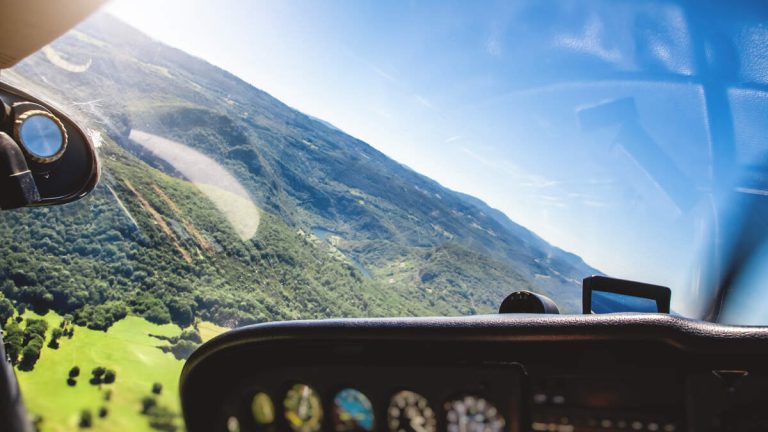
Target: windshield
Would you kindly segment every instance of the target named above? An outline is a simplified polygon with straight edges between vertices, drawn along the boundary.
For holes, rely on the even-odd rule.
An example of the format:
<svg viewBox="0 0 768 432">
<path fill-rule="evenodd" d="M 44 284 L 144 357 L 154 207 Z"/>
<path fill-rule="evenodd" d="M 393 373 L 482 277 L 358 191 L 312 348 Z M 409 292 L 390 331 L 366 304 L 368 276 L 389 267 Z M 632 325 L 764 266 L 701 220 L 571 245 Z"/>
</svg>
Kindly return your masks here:
<svg viewBox="0 0 768 432">
<path fill-rule="evenodd" d="M 550 296 L 562 313 L 581 313 L 581 278 L 601 274 L 671 287 L 673 313 L 695 318 L 708 316 L 716 292 L 701 275 L 731 231 L 722 209 L 743 209 L 731 195 L 764 196 L 768 98 L 768 29 L 765 9 L 747 3 L 608 2 L 590 1 L 447 2 L 299 1 L 155 2 L 127 0 L 114 3 L 1 76 L 2 80 L 49 99 L 86 126 L 100 153 L 103 179 L 92 194 L 78 202 L 59 207 L 19 210 L 0 214 L 0 311 L 7 349 L 30 409 L 42 430 L 180 430 L 177 380 L 184 360 L 201 343 L 230 328 L 267 321 L 340 317 L 422 316 L 494 313 L 506 295 L 520 289 Z M 761 305 L 749 320 L 736 313 L 729 322 L 766 323 Z"/>
</svg>

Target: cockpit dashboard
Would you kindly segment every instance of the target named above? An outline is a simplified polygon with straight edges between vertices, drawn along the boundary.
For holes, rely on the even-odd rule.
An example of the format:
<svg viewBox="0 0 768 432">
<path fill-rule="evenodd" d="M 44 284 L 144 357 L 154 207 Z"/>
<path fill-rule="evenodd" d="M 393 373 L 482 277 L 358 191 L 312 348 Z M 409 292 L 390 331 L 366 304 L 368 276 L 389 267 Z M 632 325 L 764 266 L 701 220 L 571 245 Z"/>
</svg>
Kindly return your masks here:
<svg viewBox="0 0 768 432">
<path fill-rule="evenodd" d="M 475 317 L 304 321 L 263 324 L 239 329 L 214 339 L 197 351 L 185 366 L 181 384 L 183 410 L 189 430 L 314 432 L 319 431 L 526 431 L 583 432 L 604 431 L 755 431 L 768 429 L 768 416 L 754 407 L 768 402 L 764 389 L 768 381 L 767 354 L 768 330 L 757 328 L 724 326 L 658 314 L 610 314 L 586 316 L 505 315 Z"/>
</svg>

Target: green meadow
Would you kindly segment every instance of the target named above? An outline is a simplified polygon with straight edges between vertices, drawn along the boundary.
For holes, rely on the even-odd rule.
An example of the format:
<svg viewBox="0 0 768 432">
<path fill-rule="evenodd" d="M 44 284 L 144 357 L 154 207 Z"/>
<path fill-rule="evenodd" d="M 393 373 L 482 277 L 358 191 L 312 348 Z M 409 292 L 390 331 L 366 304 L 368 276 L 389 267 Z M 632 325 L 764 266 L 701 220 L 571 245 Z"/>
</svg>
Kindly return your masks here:
<svg viewBox="0 0 768 432">
<path fill-rule="evenodd" d="M 41 431 L 78 431 L 81 412 L 87 409 L 93 413 L 92 431 L 152 431 L 148 417 L 141 414 L 141 399 L 147 396 L 155 396 L 159 405 L 180 414 L 180 407 L 177 382 L 184 362 L 156 347 L 169 343 L 149 335 L 177 336 L 182 332 L 179 327 L 171 324 L 157 325 L 135 316 L 129 316 L 114 324 L 105 332 L 76 326 L 72 339 L 61 337 L 59 349 L 52 349 L 46 345 L 41 352 L 40 358 L 32 371 L 16 371 L 25 402 L 31 414 L 42 416 Z M 98 365 L 115 371 L 116 379 L 113 384 L 90 385 L 91 371 Z M 201 323 L 205 331 L 200 330 L 205 340 L 227 330 L 210 323 Z M 52 311 L 42 317 L 49 322 L 48 334 L 62 322 L 62 317 Z M 67 383 L 68 373 L 73 366 L 78 366 L 81 372 L 74 387 Z M 153 383 L 161 383 L 162 391 L 160 395 L 153 395 L 151 391 Z M 108 415 L 101 419 L 97 413 L 101 407 L 107 407 Z M 25 317 L 40 317 L 27 311 Z M 176 418 L 175 425 L 182 426 L 181 418 Z M 105 396 L 111 390 L 110 400 L 105 400 Z"/>
</svg>

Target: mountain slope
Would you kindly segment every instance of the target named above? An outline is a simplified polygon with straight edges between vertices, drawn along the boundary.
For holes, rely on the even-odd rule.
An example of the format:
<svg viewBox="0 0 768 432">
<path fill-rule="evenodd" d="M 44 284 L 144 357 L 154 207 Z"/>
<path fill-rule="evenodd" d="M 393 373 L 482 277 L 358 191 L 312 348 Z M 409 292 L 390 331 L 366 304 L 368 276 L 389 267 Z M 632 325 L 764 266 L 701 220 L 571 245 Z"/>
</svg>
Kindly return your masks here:
<svg viewBox="0 0 768 432">
<path fill-rule="evenodd" d="M 350 312 L 341 304 L 328 304 L 329 311 L 320 314 L 296 307 L 296 317 L 368 314 L 476 313 L 493 311 L 507 293 L 517 289 L 530 289 L 548 294 L 568 311 L 579 312 L 580 278 L 597 272 L 577 257 L 557 249 L 477 199 L 450 190 L 386 157 L 379 151 L 320 120 L 304 115 L 221 69 L 152 40 L 108 15 L 100 14 L 15 68 L 14 76 L 63 100 L 75 102 L 84 116 L 117 143 L 109 150 L 115 159 L 107 167 L 119 173 L 132 166 L 136 193 L 116 176 L 105 181 L 125 201 L 130 213 L 150 221 L 146 229 L 171 225 L 170 211 L 153 213 L 142 209 L 141 193 L 162 201 L 162 197 L 150 185 L 135 180 L 149 176 L 140 172 L 160 170 L 184 182 L 190 179 L 132 137 L 131 131 L 139 131 L 174 141 L 212 158 L 244 186 L 250 198 L 283 233 L 300 233 L 311 260 L 326 255 L 353 269 L 352 276 L 365 298 L 385 297 L 382 309 Z M 233 306 L 251 321 L 255 315 L 267 319 L 291 317 L 289 302 L 271 312 L 260 305 L 277 293 L 263 293 L 252 304 Z M 190 267 L 182 272 L 191 284 L 198 269 L 194 256 L 182 257 Z M 230 285 L 233 295 L 251 290 L 259 280 L 245 277 L 240 288 Z M 90 65 L 85 73 L 70 72 L 61 63 Z M 196 237 L 182 226 L 179 237 Z M 170 193 L 177 203 L 189 198 Z M 302 275 L 292 274 L 294 287 Z M 238 241 L 229 237 L 218 244 Z M 162 291 L 162 282 L 152 288 Z"/>
</svg>

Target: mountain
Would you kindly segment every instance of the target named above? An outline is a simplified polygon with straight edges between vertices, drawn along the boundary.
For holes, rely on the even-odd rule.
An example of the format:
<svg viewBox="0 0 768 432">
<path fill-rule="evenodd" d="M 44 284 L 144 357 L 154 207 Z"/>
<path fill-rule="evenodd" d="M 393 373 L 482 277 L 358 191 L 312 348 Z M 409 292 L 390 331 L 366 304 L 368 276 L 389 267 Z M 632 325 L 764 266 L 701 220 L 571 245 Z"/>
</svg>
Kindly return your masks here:
<svg viewBox="0 0 768 432">
<path fill-rule="evenodd" d="M 536 259 L 565 277 L 577 275 L 602 275 L 602 273 L 588 265 L 577 255 L 567 252 L 548 243 L 531 231 L 514 222 L 502 212 L 494 208 L 489 207 L 486 203 L 475 197 L 463 193 L 455 192 L 469 203 L 475 206 L 520 239 L 530 248 L 530 252 Z"/>
<path fill-rule="evenodd" d="M 153 40 L 107 14 L 98 14 L 2 76 L 59 101 L 63 109 L 81 117 L 103 136 L 104 181 L 93 196 L 63 209 L 41 209 L 0 219 L 0 239 L 19 235 L 19 224 L 39 224 L 42 217 L 55 222 L 61 244 L 45 257 L 55 266 L 101 266 L 94 270 L 104 284 L 81 282 L 79 301 L 59 285 L 64 281 L 45 282 L 15 275 L 14 286 L 0 287 L 5 295 L 36 307 L 51 307 L 64 313 L 81 311 L 89 302 L 113 299 L 141 312 L 146 292 L 155 293 L 175 321 L 180 297 L 191 313 L 220 323 L 237 324 L 272 319 L 340 316 L 491 313 L 508 293 L 524 288 L 550 295 L 566 312 L 580 312 L 581 278 L 598 272 L 576 256 L 556 248 L 476 198 L 450 190 L 391 159 L 374 148 L 319 119 L 301 113 L 224 70 Z M 253 238 L 243 240 L 201 190 L 196 176 L 161 154 L 174 144 L 211 160 L 236 179 L 245 192 L 239 196 L 255 205 L 262 216 Z M 102 251 L 74 250 L 74 228 L 88 235 Z M 84 221 L 107 214 L 121 228 L 83 228 Z M 115 257 L 103 252 L 116 244 L 118 261 L 132 270 L 116 268 Z M 158 137 L 153 151 L 145 137 Z"/>
</svg>

